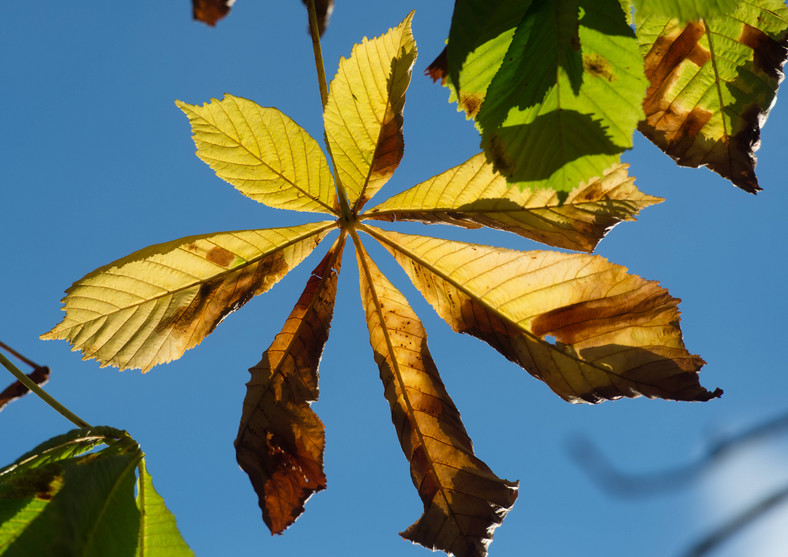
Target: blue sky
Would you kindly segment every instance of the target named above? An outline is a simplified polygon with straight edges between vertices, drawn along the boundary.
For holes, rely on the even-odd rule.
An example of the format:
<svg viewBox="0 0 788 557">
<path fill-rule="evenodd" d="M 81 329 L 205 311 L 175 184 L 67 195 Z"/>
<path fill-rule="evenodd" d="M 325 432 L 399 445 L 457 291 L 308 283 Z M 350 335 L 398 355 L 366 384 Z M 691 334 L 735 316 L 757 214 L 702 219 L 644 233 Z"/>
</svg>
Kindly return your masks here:
<svg viewBox="0 0 788 557">
<path fill-rule="evenodd" d="M 41 342 L 37 337 L 60 321 L 62 290 L 91 270 L 150 244 L 199 233 L 304 223 L 309 217 L 267 208 L 242 196 L 195 157 L 187 119 L 174 105 L 174 99 L 197 104 L 230 92 L 282 110 L 318 139 L 322 137 L 321 109 L 302 3 L 238 1 L 230 16 L 213 29 L 192 21 L 189 2 L 60 2 L 40 0 L 6 5 L 0 39 L 3 74 L 0 182 L 3 194 L 0 340 L 54 371 L 48 390 L 88 422 L 126 429 L 141 443 L 158 490 L 176 515 L 184 537 L 198 555 L 428 555 L 396 535 L 419 517 L 422 508 L 392 427 L 359 302 L 357 270 L 346 253 L 331 336 L 321 363 L 321 397 L 314 407 L 327 427 L 326 470 L 329 488 L 308 501 L 306 513 L 282 536 L 271 537 L 264 525 L 250 483 L 236 463 L 233 447 L 248 373 L 278 331 L 324 250 L 319 250 L 266 295 L 254 299 L 179 361 L 142 373 L 99 368 L 95 361 L 84 362 L 63 342 Z M 676 555 L 737 505 L 757 467 L 738 466 L 736 474 L 651 499 L 619 500 L 598 489 L 568 456 L 567 446 L 574 434 L 592 438 L 620 467 L 635 471 L 657 470 L 694 459 L 711 436 L 745 427 L 785 410 L 785 271 L 785 146 L 788 142 L 788 105 L 777 103 L 765 128 L 757 170 L 764 192 L 749 196 L 707 170 L 681 169 L 641 137 L 626 158 L 641 190 L 668 200 L 643 212 L 637 222 L 619 225 L 596 252 L 663 286 L 680 299 L 686 346 L 709 362 L 700 375 L 705 387 L 725 389 L 722 399 L 699 405 L 639 399 L 576 407 L 563 402 L 545 386 L 476 339 L 452 333 L 380 249 L 369 250 L 423 319 L 436 363 L 474 441 L 477 454 L 501 477 L 520 480 L 520 498 L 494 537 L 491 556 Z M 403 190 L 471 157 L 480 143 L 473 126 L 447 102 L 448 93 L 421 74 L 443 47 L 453 4 L 447 0 L 415 4 L 339 1 L 322 45 L 328 76 L 360 37 L 380 35 L 416 7 L 413 28 L 420 52 L 405 108 L 405 158 L 380 197 Z M 31 395 L 0 412 L 0 464 L 6 464 L 36 444 L 72 426 Z M 541 249 L 538 244 L 504 234 L 410 224 L 400 230 L 522 249 Z M 766 454 L 773 470 L 787 454 L 779 442 Z M 735 546 L 718 555 L 737 555 Z"/>
</svg>

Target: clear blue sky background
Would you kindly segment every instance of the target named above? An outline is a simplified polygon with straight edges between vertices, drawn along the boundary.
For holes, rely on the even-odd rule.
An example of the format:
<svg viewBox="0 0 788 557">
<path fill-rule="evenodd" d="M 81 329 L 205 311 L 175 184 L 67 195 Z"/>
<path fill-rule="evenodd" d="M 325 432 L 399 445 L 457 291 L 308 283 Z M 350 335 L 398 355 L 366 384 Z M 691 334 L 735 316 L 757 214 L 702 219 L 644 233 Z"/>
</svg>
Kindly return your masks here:
<svg viewBox="0 0 788 557">
<path fill-rule="evenodd" d="M 86 363 L 63 342 L 42 342 L 37 337 L 60 321 L 62 290 L 89 271 L 147 245 L 193 234 L 294 224 L 309 219 L 256 204 L 233 189 L 196 158 L 187 120 L 172 101 L 201 103 L 227 92 L 280 108 L 317 138 L 322 138 L 322 120 L 305 12 L 300 2 L 239 0 L 230 16 L 213 29 L 192 21 L 189 2 L 70 2 L 37 0 L 5 4 L 0 26 L 2 195 L 0 226 L 0 339 L 54 371 L 48 390 L 89 422 L 125 428 L 141 443 L 155 481 L 196 555 L 428 556 L 396 535 L 419 517 L 422 508 L 397 441 L 372 355 L 358 295 L 358 279 L 352 256 L 345 259 L 331 337 L 321 363 L 321 398 L 314 407 L 326 425 L 328 490 L 312 497 L 302 518 L 282 536 L 271 537 L 262 522 L 255 493 L 235 460 L 233 448 L 248 372 L 277 333 L 323 250 L 319 250 L 268 294 L 254 299 L 180 360 L 142 375 Z M 700 379 L 706 387 L 726 390 L 722 399 L 702 404 L 627 399 L 595 406 L 571 406 L 477 339 L 452 333 L 380 249 L 371 251 L 422 317 L 430 337 L 430 348 L 481 458 L 501 477 L 520 480 L 520 497 L 490 546 L 493 557 L 589 555 L 662 557 L 676 554 L 740 505 L 750 478 L 765 475 L 750 466 L 714 485 L 712 477 L 679 493 L 632 501 L 613 498 L 595 486 L 566 452 L 571 435 L 589 436 L 621 467 L 635 471 L 657 470 L 698 457 L 708 437 L 742 428 L 785 410 L 786 375 L 785 214 L 788 198 L 785 176 L 788 105 L 778 102 L 765 129 L 757 169 L 764 191 L 756 197 L 740 191 L 707 170 L 680 169 L 641 137 L 626 158 L 641 190 L 668 200 L 643 212 L 639 221 L 618 226 L 597 250 L 601 255 L 667 287 L 681 302 L 687 348 L 708 360 Z M 442 48 L 454 3 L 445 0 L 419 3 L 339 1 L 323 44 L 328 75 L 362 36 L 378 36 L 416 7 L 413 27 L 420 51 L 405 109 L 405 158 L 381 196 L 397 192 L 461 162 L 478 151 L 478 134 L 447 100 L 448 93 L 421 74 Z M 36 444 L 72 426 L 31 395 L 0 412 L 0 464 L 6 464 Z M 413 224 L 399 229 L 527 250 L 540 247 L 516 236 Z M 763 556 L 745 539 L 719 555 Z M 769 458 L 786 457 L 778 444 Z"/>
</svg>

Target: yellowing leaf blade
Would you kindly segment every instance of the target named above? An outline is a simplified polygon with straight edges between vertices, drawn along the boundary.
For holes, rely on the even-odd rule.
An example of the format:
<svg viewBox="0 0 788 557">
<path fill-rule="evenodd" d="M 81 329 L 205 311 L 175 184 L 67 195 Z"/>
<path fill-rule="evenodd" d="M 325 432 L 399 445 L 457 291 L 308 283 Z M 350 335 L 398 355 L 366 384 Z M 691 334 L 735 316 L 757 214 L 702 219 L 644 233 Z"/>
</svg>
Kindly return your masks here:
<svg viewBox="0 0 788 557">
<path fill-rule="evenodd" d="M 261 107 L 248 99 L 227 95 L 220 101 L 215 99 L 201 106 L 190 105 L 176 100 L 176 104 L 188 117 L 191 124 L 198 157 L 211 167 L 219 177 L 230 183 L 245 195 L 261 203 L 277 208 L 334 214 L 336 203 L 333 178 L 324 155 L 316 141 L 303 129 L 277 109 Z"/>
<path fill-rule="evenodd" d="M 755 172 L 755 152 L 759 146 L 761 128 L 774 101 L 778 85 L 783 78 L 782 67 L 788 55 L 788 10 L 782 0 L 760 0 L 756 2 L 740 3 L 735 11 L 727 15 L 686 23 L 664 17 L 641 18 L 638 23 L 638 39 L 645 62 L 646 76 L 650 83 L 643 105 L 646 117 L 638 129 L 680 165 L 693 167 L 706 166 L 745 191 L 756 193 L 760 188 Z"/>
<path fill-rule="evenodd" d="M 69 340 L 73 350 L 81 350 L 84 359 L 95 358 L 104 366 L 113 365 L 121 369 L 140 368 L 146 371 L 155 365 L 177 359 L 187 350 L 197 345 L 230 313 L 239 308 L 255 295 L 265 292 L 307 256 L 336 224 L 324 222 L 284 228 L 240 231 L 192 236 L 146 248 L 93 271 L 72 285 L 63 300 L 66 316 L 62 322 L 40 338 Z"/>
<path fill-rule="evenodd" d="M 282 329 L 257 365 L 249 370 L 252 375 L 247 387 L 240 427 L 235 443 L 237 460 L 249 477 L 259 498 L 264 520 L 272 533 L 280 533 L 297 519 L 304 510 L 304 503 L 314 493 L 326 488 L 326 479 L 323 469 L 323 455 L 325 443 L 324 425 L 309 405 L 318 399 L 318 364 L 329 333 L 332 316 L 344 239 L 343 235 L 312 273 L 303 292 Z"/>
<path fill-rule="evenodd" d="M 332 81 L 324 115 L 326 138 L 334 160 L 338 179 L 347 191 L 350 207 L 358 210 L 385 184 L 398 166 L 404 151 L 404 139 L 402 130 L 405 93 L 409 83 L 416 56 L 416 46 L 410 27 L 411 13 L 399 26 L 372 40 L 364 39 L 361 44 L 356 44 L 349 59 L 341 59 L 336 77 Z"/>
<path fill-rule="evenodd" d="M 487 555 L 487 547 L 492 540 L 492 532 L 501 522 L 517 498 L 517 484 L 500 479 L 474 454 L 471 441 L 462 423 L 459 413 L 447 393 L 427 347 L 427 338 L 422 324 L 401 293 L 386 279 L 359 245 L 357 250 L 362 297 L 373 350 L 402 449 L 410 463 L 412 479 L 424 504 L 424 515 L 403 533 L 404 537 L 433 550 L 441 550 L 459 557 L 481 557 Z"/>
<path fill-rule="evenodd" d="M 486 160 L 484 154 L 478 154 L 462 164 L 393 197 L 365 213 L 364 217 L 382 220 L 408 220 L 426 223 L 442 223 L 474 228 L 485 226 L 511 232 L 556 247 L 590 252 L 613 226 L 622 221 L 632 220 L 641 209 L 662 200 L 643 194 L 634 185 L 634 179 L 627 175 L 627 165 L 618 164 L 608 169 L 601 178 L 596 178 L 579 185 L 562 204 L 556 191 L 547 189 L 523 190 L 512 187 Z"/>
<path fill-rule="evenodd" d="M 699 384 L 697 373 L 705 362 L 686 351 L 679 327 L 678 301 L 656 283 L 626 273 L 625 269 L 596 256 L 535 251 L 524 252 L 364 228 L 382 242 L 404 269 L 419 290 L 454 330 L 478 337 L 543 381 L 561 397 L 571 402 L 597 402 L 608 399 L 643 396 L 680 400 L 705 401 L 720 395 L 722 391 L 709 392 Z"/>
</svg>

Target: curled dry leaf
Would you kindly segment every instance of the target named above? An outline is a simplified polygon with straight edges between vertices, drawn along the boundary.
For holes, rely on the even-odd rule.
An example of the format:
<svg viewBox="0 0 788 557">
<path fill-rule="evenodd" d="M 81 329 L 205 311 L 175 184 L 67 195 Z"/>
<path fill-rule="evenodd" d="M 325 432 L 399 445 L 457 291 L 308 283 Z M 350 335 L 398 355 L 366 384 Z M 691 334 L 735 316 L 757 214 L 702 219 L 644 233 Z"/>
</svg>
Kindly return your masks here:
<svg viewBox="0 0 788 557">
<path fill-rule="evenodd" d="M 618 164 L 606 170 L 602 178 L 595 178 L 573 190 L 562 203 L 554 189 L 522 190 L 512 187 L 486 160 L 484 154 L 478 154 L 462 164 L 393 197 L 365 213 L 369 218 L 389 221 L 400 220 L 450 224 L 471 228 L 486 226 L 514 233 L 552 246 L 590 252 L 613 226 L 624 220 L 634 220 L 634 216 L 643 208 L 663 200 L 643 194 L 634 185 L 634 179 L 627 175 L 628 165 Z"/>
<path fill-rule="evenodd" d="M 434 550 L 441 550 L 459 557 L 485 557 L 495 528 L 501 523 L 517 497 L 517 484 L 500 479 L 474 454 L 472 443 L 462 423 L 460 415 L 445 389 L 428 349 L 426 333 L 420 321 L 403 296 L 381 273 L 359 244 L 357 248 L 361 293 L 373 350 L 402 449 L 410 463 L 412 479 L 424 504 L 424 512 L 419 520 L 402 533 L 403 537 Z"/>
<path fill-rule="evenodd" d="M 257 365 L 250 369 L 252 377 L 248 384 L 239 431 L 235 443 L 237 460 L 249 477 L 259 498 L 264 520 L 272 533 L 281 533 L 303 512 L 305 501 L 314 493 L 326 488 L 326 479 L 323 470 L 323 455 L 325 443 L 324 425 L 309 405 L 318 399 L 318 364 L 329 333 L 335 298 L 344 236 L 342 236 L 313 271 L 302 294 L 280 332 Z"/>
</svg>

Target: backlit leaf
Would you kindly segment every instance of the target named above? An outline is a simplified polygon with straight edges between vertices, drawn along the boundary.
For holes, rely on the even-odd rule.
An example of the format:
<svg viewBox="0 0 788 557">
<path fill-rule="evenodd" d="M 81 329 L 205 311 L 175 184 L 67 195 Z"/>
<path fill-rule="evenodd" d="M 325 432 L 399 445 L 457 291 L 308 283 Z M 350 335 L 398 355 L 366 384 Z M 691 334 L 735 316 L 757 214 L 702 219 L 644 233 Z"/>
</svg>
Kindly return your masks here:
<svg viewBox="0 0 788 557">
<path fill-rule="evenodd" d="M 136 553 L 137 557 L 185 557 L 194 555 L 178 531 L 175 518 L 166 506 L 161 496 L 155 491 L 151 477 L 147 470 L 144 458 L 138 466 L 139 474 L 137 482 L 137 496 L 136 501 L 140 514 L 140 526 L 139 539 Z"/>
<path fill-rule="evenodd" d="M 272 207 L 302 211 L 334 213 L 335 201 L 334 183 L 325 156 L 316 141 L 303 129 L 277 109 L 261 107 L 252 101 L 227 94 L 221 101 L 215 99 L 201 106 L 190 105 L 176 100 L 176 105 L 188 116 L 191 124 L 198 157 L 208 164 L 220 177 L 233 185 L 248 197 Z"/>
<path fill-rule="evenodd" d="M 677 300 L 657 284 L 626 273 L 626 269 L 597 256 L 538 251 L 524 252 L 383 231 L 364 227 L 391 252 L 417 287 L 440 315 L 455 331 L 467 333 L 478 337 L 543 381 L 561 397 L 571 402 L 592 402 L 640 395 L 678 400 L 708 400 L 720 395 L 722 391 L 709 392 L 699 384 L 697 373 L 705 362 L 686 351 L 678 324 Z"/>
<path fill-rule="evenodd" d="M 41 445 L 0 472 L 0 550 L 4 557 L 53 556 L 68 555 L 99 557 L 110 555 L 134 557 L 139 525 L 139 512 L 134 502 L 135 469 L 142 456 L 139 446 L 127 435 L 111 428 L 85 428 L 59 436 Z M 88 455 L 81 454 L 103 444 L 108 447 Z"/>
<path fill-rule="evenodd" d="M 759 147 L 760 130 L 774 101 L 777 87 L 783 76 L 782 67 L 788 55 L 788 10 L 782 0 L 760 0 L 740 4 L 737 10 L 729 15 L 683 24 L 679 20 L 657 17 L 638 19 L 638 38 L 645 61 L 646 74 L 650 82 L 644 103 L 646 119 L 639 127 L 640 131 L 682 166 L 706 166 L 746 191 L 754 193 L 761 189 L 755 174 L 755 151 Z"/>
<path fill-rule="evenodd" d="M 691 20 L 716 17 L 734 11 L 740 3 L 738 0 L 633 0 L 637 17 L 642 18 L 654 16 L 666 18 L 676 18 L 685 22 Z"/>
<path fill-rule="evenodd" d="M 365 217 L 383 220 L 408 220 L 429 223 L 442 223 L 474 228 L 485 226 L 508 231 L 553 246 L 590 252 L 611 228 L 619 222 L 632 219 L 644 207 L 660 202 L 661 199 L 645 195 L 634 186 L 634 180 L 626 174 L 627 165 L 619 164 L 607 169 L 603 177 L 579 185 L 561 204 L 556 191 L 546 189 L 522 191 L 513 187 L 486 162 L 484 154 L 478 154 L 464 163 L 395 196 L 365 213 Z"/>
<path fill-rule="evenodd" d="M 632 146 L 632 135 L 642 115 L 641 103 L 646 86 L 636 41 L 617 0 L 535 0 L 519 25 L 500 67 L 489 86 L 484 102 L 476 118 L 482 133 L 482 146 L 496 169 L 522 188 L 549 188 L 567 192 L 592 177 L 601 175 L 605 169 L 618 162 L 619 154 Z"/>
<path fill-rule="evenodd" d="M 254 296 L 268 290 L 312 251 L 335 223 L 325 222 L 284 228 L 240 231 L 192 236 L 148 247 L 94 271 L 72 285 L 63 300 L 66 316 L 62 322 L 41 338 L 46 339 L 67 339 L 73 350 L 81 350 L 84 359 L 95 358 L 104 366 L 113 365 L 121 369 L 140 368 L 146 371 L 155 365 L 178 358 L 188 349 L 194 347 L 230 313 L 238 309 Z"/>
<path fill-rule="evenodd" d="M 459 557 L 485 556 L 493 533 L 517 498 L 517 484 L 500 479 L 476 456 L 459 414 L 445 389 L 428 349 L 426 334 L 420 321 L 403 296 L 381 273 L 359 245 L 357 251 L 362 298 L 373 350 L 402 449 L 410 463 L 412 479 L 424 504 L 424 515 L 401 535 L 432 550 L 441 550 Z"/>
<path fill-rule="evenodd" d="M 435 81 L 440 77 L 449 85 L 452 93 L 451 100 L 456 100 L 459 108 L 465 110 L 469 117 L 475 117 L 484 100 L 489 85 L 502 63 L 517 27 L 530 6 L 530 1 L 512 2 L 508 0 L 456 0 L 452 20 L 449 38 L 449 45 L 428 70 Z"/>
<path fill-rule="evenodd" d="M 326 138 L 334 159 L 337 178 L 346 188 L 351 208 L 360 209 L 389 179 L 399 164 L 404 152 L 404 142 L 402 128 L 405 97 L 416 56 L 416 45 L 411 32 L 412 12 L 399 26 L 372 40 L 366 39 L 354 46 L 349 59 L 342 58 L 335 78 L 331 83 L 324 115 Z"/>
<path fill-rule="evenodd" d="M 318 365 L 329 334 L 344 239 L 343 235 L 314 270 L 303 292 L 282 329 L 257 365 L 249 370 L 253 376 L 248 384 L 239 431 L 235 444 L 238 463 L 247 472 L 258 496 L 264 519 L 272 533 L 281 533 L 303 512 L 305 501 L 314 493 L 326 488 L 326 479 L 323 470 L 323 453 L 325 444 L 324 425 L 309 405 L 318 399 Z"/>
</svg>

